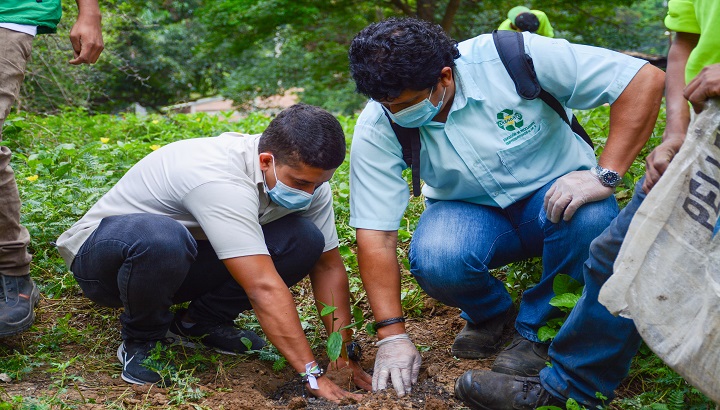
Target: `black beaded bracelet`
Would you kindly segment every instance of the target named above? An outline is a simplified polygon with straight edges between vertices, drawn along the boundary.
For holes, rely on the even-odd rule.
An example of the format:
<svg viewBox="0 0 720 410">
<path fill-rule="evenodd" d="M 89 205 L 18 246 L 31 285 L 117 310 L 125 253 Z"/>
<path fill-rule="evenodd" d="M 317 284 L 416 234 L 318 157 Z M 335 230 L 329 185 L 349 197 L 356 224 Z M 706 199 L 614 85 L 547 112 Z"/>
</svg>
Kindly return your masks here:
<svg viewBox="0 0 720 410">
<path fill-rule="evenodd" d="M 395 317 L 376 322 L 374 324 L 374 328 L 376 331 L 381 328 L 387 326 L 398 323 L 404 323 L 405 321 L 405 317 L 401 316 L 402 317 Z"/>
</svg>

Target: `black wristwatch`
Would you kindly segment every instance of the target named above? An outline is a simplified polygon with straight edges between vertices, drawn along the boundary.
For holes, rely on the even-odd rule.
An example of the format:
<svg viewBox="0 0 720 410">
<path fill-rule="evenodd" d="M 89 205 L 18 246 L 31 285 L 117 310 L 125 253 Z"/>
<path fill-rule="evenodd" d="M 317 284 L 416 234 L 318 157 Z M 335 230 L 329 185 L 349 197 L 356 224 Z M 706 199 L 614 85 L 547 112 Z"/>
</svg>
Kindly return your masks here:
<svg viewBox="0 0 720 410">
<path fill-rule="evenodd" d="M 348 359 L 357 362 L 359 362 L 361 358 L 361 349 L 360 344 L 354 341 L 349 343 L 346 346 L 347 351 Z"/>
<path fill-rule="evenodd" d="M 590 170 L 599 180 L 604 186 L 616 188 L 622 180 L 620 175 L 618 172 L 605 168 L 604 168 L 599 165 L 597 165 Z"/>
</svg>

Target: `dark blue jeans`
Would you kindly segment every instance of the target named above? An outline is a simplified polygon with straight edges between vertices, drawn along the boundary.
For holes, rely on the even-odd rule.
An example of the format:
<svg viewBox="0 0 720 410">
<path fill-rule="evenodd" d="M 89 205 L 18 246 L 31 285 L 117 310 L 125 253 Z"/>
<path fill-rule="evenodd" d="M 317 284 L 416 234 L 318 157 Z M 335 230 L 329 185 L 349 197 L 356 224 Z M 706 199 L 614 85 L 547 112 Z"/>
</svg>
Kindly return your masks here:
<svg viewBox="0 0 720 410">
<path fill-rule="evenodd" d="M 614 391 L 628 373 L 631 361 L 640 346 L 641 339 L 632 321 L 611 315 L 605 307 L 598 302 L 598 295 L 601 287 L 613 273 L 613 266 L 632 219 L 646 196 L 642 189 L 643 179 L 636 186 L 633 198 L 612 223 L 591 243 L 589 257 L 585 262 L 583 272 L 585 287 L 582 296 L 548 349 L 553 366 L 542 370 L 540 374 L 541 382 L 546 389 L 558 397 L 573 398 L 590 409 L 602 402 L 595 395 L 599 392 L 610 400 L 614 398 Z"/>
<path fill-rule="evenodd" d="M 495 317 L 510 308 L 512 301 L 504 283 L 493 276 L 488 270 L 537 256 L 542 256 L 543 273 L 540 283 L 524 292 L 515 327 L 522 337 L 538 342 L 537 330 L 551 319 L 561 315 L 560 311 L 548 303 L 553 296 L 553 279 L 561 272 L 583 282 L 583 262 L 587 259 L 589 244 L 608 226 L 618 213 L 618 207 L 614 197 L 582 205 L 569 222 L 552 223 L 547 219 L 543 206 L 544 196 L 554 180 L 530 196 L 504 209 L 456 201 L 428 201 L 428 207 L 422 215 L 412 240 L 409 255 L 411 271 L 422 288 L 431 296 L 448 305 L 463 309 L 462 317 L 474 323 L 479 323 Z"/>
<path fill-rule="evenodd" d="M 232 277 L 208 241 L 196 241 L 184 226 L 169 217 L 150 214 L 131 214 L 104 218 L 98 227 L 82 246 L 72 263 L 72 271 L 85 296 L 103 306 L 125 308 L 120 317 L 123 340 L 156 340 L 164 337 L 173 317 L 169 309 L 174 304 L 190 301 L 189 314 L 195 321 L 212 324 L 231 322 L 241 312 L 252 308 L 245 291 Z M 309 219 L 290 215 L 262 226 L 266 244 L 277 271 L 288 286 L 292 286 L 306 276 L 322 254 L 325 241 L 319 229 Z"/>
</svg>

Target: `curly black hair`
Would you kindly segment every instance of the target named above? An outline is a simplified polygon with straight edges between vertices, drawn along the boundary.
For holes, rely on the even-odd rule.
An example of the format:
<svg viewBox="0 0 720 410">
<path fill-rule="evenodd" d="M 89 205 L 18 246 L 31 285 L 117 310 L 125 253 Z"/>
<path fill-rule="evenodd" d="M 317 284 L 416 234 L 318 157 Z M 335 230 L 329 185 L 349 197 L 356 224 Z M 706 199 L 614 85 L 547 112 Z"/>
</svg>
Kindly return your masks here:
<svg viewBox="0 0 720 410">
<path fill-rule="evenodd" d="M 330 113 L 319 107 L 300 103 L 285 109 L 274 118 L 262 134 L 258 147 L 258 153 L 271 152 L 277 162 L 291 166 L 296 166 L 301 163 L 309 166 L 326 170 L 334 169 L 340 166 L 346 157 L 346 144 L 344 132 L 338 120 Z"/>
<path fill-rule="evenodd" d="M 454 60 L 460 57 L 457 42 L 448 36 L 439 25 L 415 18 L 391 18 L 371 24 L 358 33 L 354 38 L 349 49 L 350 71 L 356 83 L 356 91 L 375 100 L 390 100 L 396 98 L 404 91 L 408 89 L 419 91 L 433 87 L 438 81 L 443 67 L 455 67 Z"/>
</svg>

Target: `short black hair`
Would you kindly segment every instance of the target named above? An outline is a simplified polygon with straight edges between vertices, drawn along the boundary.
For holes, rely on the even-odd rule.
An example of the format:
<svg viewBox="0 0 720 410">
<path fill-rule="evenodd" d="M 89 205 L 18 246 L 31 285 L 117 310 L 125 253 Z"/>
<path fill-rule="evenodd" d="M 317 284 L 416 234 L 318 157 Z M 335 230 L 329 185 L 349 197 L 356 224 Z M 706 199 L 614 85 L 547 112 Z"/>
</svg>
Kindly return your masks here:
<svg viewBox="0 0 720 410">
<path fill-rule="evenodd" d="M 366 27 L 355 36 L 349 49 L 350 70 L 356 84 L 356 91 L 375 100 L 387 100 L 396 98 L 407 89 L 418 91 L 431 88 L 437 84 L 443 67 L 455 67 L 455 61 L 460 55 L 456 41 L 449 37 L 439 25 L 415 18 L 390 18 Z"/>
<path fill-rule="evenodd" d="M 514 25 L 522 31 L 526 31 L 534 33 L 539 29 L 539 20 L 535 14 L 529 12 L 519 13 L 516 17 Z"/>
<path fill-rule="evenodd" d="M 300 103 L 294 105 L 279 113 L 270 123 L 260 138 L 258 149 L 258 153 L 271 152 L 277 162 L 291 166 L 296 166 L 303 164 L 325 170 L 335 169 L 343 163 L 346 155 L 346 144 L 344 132 L 338 120 L 330 113 L 319 107 Z"/>
</svg>

